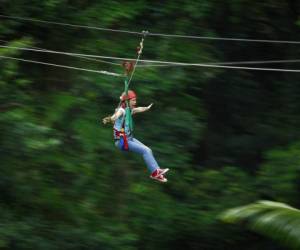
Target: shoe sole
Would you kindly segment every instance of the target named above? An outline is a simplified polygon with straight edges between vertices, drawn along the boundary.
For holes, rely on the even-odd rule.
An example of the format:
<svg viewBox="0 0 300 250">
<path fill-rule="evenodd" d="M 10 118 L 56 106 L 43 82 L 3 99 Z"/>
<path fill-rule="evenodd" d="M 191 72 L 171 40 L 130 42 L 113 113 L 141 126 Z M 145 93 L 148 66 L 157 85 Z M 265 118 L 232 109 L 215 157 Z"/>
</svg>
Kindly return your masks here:
<svg viewBox="0 0 300 250">
<path fill-rule="evenodd" d="M 156 180 L 156 181 L 164 183 L 168 181 L 165 177 L 163 180 L 162 180 L 155 178 L 151 176 L 150 177 L 150 178 Z"/>
</svg>

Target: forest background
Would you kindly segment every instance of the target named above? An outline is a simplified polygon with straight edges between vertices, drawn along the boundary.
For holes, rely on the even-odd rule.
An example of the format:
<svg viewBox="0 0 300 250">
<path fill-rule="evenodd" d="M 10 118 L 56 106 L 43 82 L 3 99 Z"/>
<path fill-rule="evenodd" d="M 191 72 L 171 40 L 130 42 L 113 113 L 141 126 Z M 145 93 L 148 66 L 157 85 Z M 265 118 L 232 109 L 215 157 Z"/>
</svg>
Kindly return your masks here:
<svg viewBox="0 0 300 250">
<path fill-rule="evenodd" d="M 70 56 L 0 47 L 0 193 L 0 249 L 41 249 L 45 250 L 120 249 L 124 250 L 145 249 L 211 249 L 280 250 L 285 248 L 276 242 L 238 226 L 224 224 L 218 216 L 227 209 L 264 199 L 287 203 L 300 208 L 300 73 L 202 67 L 137 67 L 130 86 L 137 92 L 140 107 L 155 103 L 150 111 L 135 117 L 135 136 L 151 148 L 161 167 L 171 169 L 168 175 L 169 183 L 163 184 L 152 181 L 141 157 L 121 152 L 114 147 L 111 127 L 100 124 L 103 117 L 114 112 L 124 87 L 122 78 L 8 59 L 3 56 L 97 70 L 104 70 L 122 74 L 121 60 L 115 65 Z M 48 21 L 133 31 L 226 38 L 300 41 L 299 1 L 268 0 L 178 1 L 150 1 L 12 0 L 0 0 L 0 14 Z M 140 35 L 58 25 L 0 17 L 0 32 L 1 46 L 29 48 L 36 47 L 50 50 L 128 58 L 136 58 L 136 49 L 141 39 Z M 145 39 L 142 59 L 196 63 L 213 63 L 267 60 L 297 60 L 300 56 L 300 43 L 248 42 L 237 40 L 194 39 L 148 35 Z M 299 63 L 272 63 L 239 66 L 290 69 L 299 69 Z"/>
</svg>

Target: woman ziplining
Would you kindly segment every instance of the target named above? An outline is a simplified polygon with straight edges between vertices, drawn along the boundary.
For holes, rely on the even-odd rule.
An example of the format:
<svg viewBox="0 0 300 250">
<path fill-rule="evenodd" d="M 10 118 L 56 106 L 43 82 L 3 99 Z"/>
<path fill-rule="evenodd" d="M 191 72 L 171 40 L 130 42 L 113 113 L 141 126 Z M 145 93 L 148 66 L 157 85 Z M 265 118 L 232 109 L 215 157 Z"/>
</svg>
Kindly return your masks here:
<svg viewBox="0 0 300 250">
<path fill-rule="evenodd" d="M 113 134 L 115 142 L 115 146 L 123 151 L 128 151 L 136 153 L 142 155 L 150 173 L 150 178 L 151 178 L 160 182 L 167 182 L 165 175 L 169 168 L 164 169 L 160 168 L 156 160 L 153 155 L 152 150 L 134 137 L 133 134 L 133 124 L 132 115 L 133 115 L 147 111 L 151 108 L 153 104 L 146 107 L 136 107 L 137 101 L 137 95 L 133 90 L 129 90 L 129 85 L 131 80 L 137 63 L 142 52 L 144 36 L 137 51 L 138 56 L 135 63 L 127 61 L 123 63 L 125 70 L 125 88 L 124 92 L 120 95 L 120 102 L 113 115 L 103 118 L 103 124 L 112 123 L 113 125 Z"/>
<path fill-rule="evenodd" d="M 113 128 L 114 132 L 113 133 L 116 147 L 123 151 L 128 151 L 136 153 L 142 155 L 149 171 L 151 173 L 150 177 L 161 182 L 168 182 L 164 175 L 169 169 L 161 169 L 158 164 L 154 157 L 151 149 L 135 138 L 133 136 L 132 122 L 130 118 L 128 119 L 129 116 L 133 115 L 147 111 L 151 108 L 153 103 L 146 107 L 136 107 L 137 97 L 136 93 L 132 90 L 128 90 L 128 93 L 123 93 L 120 98 L 121 98 L 121 107 L 117 108 L 114 114 L 103 119 L 104 124 L 110 123 L 114 124 Z M 127 103 L 129 103 L 127 107 Z"/>
</svg>

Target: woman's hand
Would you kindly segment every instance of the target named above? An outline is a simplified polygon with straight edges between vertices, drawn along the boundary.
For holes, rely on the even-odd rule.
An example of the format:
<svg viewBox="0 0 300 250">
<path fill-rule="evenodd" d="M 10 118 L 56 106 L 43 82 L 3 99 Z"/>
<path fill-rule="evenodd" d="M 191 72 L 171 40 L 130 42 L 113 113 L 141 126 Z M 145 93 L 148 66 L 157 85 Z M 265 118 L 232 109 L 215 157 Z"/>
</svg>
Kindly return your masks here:
<svg viewBox="0 0 300 250">
<path fill-rule="evenodd" d="M 112 122 L 111 116 L 108 116 L 104 118 L 103 119 L 102 121 L 104 125 L 105 124 Z"/>
<path fill-rule="evenodd" d="M 148 111 L 153 105 L 153 103 L 151 103 L 147 108 Z"/>
<path fill-rule="evenodd" d="M 132 110 L 132 114 L 142 113 L 143 112 L 147 111 L 152 107 L 153 103 L 152 102 L 149 106 L 145 107 L 137 107 Z"/>
<path fill-rule="evenodd" d="M 111 123 L 113 124 L 120 116 L 125 115 L 125 111 L 122 109 L 120 109 L 116 111 L 112 116 L 108 116 L 102 119 L 102 121 L 104 124 Z"/>
</svg>

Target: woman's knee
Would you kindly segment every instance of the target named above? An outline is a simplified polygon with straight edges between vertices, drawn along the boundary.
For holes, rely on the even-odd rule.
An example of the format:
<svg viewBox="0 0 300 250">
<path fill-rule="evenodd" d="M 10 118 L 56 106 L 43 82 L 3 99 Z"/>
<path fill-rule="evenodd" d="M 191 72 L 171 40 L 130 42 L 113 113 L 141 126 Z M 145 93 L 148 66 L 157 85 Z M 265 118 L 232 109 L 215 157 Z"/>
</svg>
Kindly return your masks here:
<svg viewBox="0 0 300 250">
<path fill-rule="evenodd" d="M 144 150 L 144 153 L 148 154 L 152 154 L 152 152 L 151 148 L 150 148 L 146 146 L 145 146 L 143 150 Z"/>
</svg>

